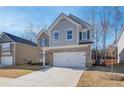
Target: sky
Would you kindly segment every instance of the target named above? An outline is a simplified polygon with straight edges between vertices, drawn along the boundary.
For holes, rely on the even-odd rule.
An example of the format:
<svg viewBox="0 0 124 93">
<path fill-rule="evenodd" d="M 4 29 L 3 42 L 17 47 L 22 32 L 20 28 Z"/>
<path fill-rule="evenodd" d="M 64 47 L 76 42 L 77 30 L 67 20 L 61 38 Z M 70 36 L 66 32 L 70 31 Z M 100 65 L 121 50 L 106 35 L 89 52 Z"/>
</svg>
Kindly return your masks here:
<svg viewBox="0 0 124 93">
<path fill-rule="evenodd" d="M 64 6 L 58 6 L 54 7 L 50 6 L 52 7 L 46 6 L 32 6 L 34 7 L 28 6 L 29 7 L 24 6 L 14 7 L 16 6 L 12 7 L 13 6 L 9 7 L 2 7 L 1 5 L 0 10 L 0 32 L 7 32 L 15 35 L 18 36 L 22 37 L 24 33 L 29 26 L 31 24 L 32 24 L 35 31 L 38 32 L 43 28 L 45 27 L 49 27 L 52 23 L 62 12 L 66 14 L 67 15 L 71 13 L 72 14 L 80 18 L 85 21 L 90 23 L 90 19 L 87 17 L 90 16 L 86 13 L 88 8 L 92 8 L 91 7 L 73 6 L 68 6 L 70 7 Z M 109 36 L 108 35 L 107 44 L 108 44 L 113 42 L 113 38 Z"/>
<path fill-rule="evenodd" d="M 71 13 L 72 14 L 76 15 L 76 16 L 80 17 L 82 16 L 81 12 L 84 10 L 81 10 L 81 7 L 0 7 L 0 31 L 3 32 L 8 32 L 18 36 L 22 35 L 26 28 L 29 27 L 30 24 L 33 24 L 34 29 L 37 31 L 41 29 L 43 27 L 49 27 L 52 23 L 57 17 L 59 14 L 63 12 L 63 13 L 67 14 L 67 15 Z"/>
</svg>

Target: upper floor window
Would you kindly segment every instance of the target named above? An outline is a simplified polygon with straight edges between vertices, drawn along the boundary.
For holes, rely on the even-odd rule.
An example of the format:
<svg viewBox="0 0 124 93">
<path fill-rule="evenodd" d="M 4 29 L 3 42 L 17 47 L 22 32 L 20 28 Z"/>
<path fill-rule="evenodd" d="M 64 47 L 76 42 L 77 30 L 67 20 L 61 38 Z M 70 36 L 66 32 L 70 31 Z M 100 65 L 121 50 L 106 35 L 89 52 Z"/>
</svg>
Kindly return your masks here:
<svg viewBox="0 0 124 93">
<path fill-rule="evenodd" d="M 66 38 L 68 40 L 72 40 L 72 30 L 67 30 L 67 31 L 66 35 L 67 33 Z"/>
<path fill-rule="evenodd" d="M 10 52 L 10 44 L 8 43 L 4 43 L 6 44 L 2 44 L 2 48 L 1 51 L 4 52 Z"/>
<path fill-rule="evenodd" d="M 83 31 L 79 33 L 79 39 L 82 40 L 89 40 L 90 38 L 90 30 L 86 30 L 88 31 Z"/>
<path fill-rule="evenodd" d="M 59 31 L 54 31 L 53 34 L 53 41 L 59 41 Z"/>
<path fill-rule="evenodd" d="M 84 37 L 81 39 L 86 40 L 87 40 L 87 33 L 88 32 L 84 31 L 82 36 Z"/>
<path fill-rule="evenodd" d="M 43 47 L 47 46 L 47 38 L 42 38 L 41 41 L 41 47 Z"/>
</svg>

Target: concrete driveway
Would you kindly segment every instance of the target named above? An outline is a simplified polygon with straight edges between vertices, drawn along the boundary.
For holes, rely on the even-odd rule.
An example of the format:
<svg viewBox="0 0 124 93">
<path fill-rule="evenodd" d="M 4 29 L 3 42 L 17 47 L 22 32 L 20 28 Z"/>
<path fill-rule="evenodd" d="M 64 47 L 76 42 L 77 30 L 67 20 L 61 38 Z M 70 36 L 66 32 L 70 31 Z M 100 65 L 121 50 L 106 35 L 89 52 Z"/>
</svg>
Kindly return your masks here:
<svg viewBox="0 0 124 93">
<path fill-rule="evenodd" d="M 34 72 L 30 74 L 14 79 L 9 79 L 7 80 L 8 79 L 3 80 L 7 82 L 3 82 L 3 84 L 0 84 L 0 86 L 9 86 L 7 87 L 11 86 L 10 87 L 16 86 L 14 87 L 75 87 L 77 84 L 80 78 L 80 77 L 84 70 L 80 69 L 72 68 L 68 68 L 52 67 L 47 67 L 47 68 L 37 71 Z"/>
</svg>

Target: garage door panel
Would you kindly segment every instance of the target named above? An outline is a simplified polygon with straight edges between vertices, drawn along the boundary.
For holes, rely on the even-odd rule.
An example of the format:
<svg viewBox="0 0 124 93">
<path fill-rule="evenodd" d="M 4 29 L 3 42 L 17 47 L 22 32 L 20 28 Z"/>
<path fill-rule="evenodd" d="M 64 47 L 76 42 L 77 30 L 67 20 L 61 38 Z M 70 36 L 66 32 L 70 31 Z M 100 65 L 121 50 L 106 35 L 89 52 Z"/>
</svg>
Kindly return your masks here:
<svg viewBox="0 0 124 93">
<path fill-rule="evenodd" d="M 13 57 L 11 56 L 7 57 L 1 57 L 1 64 L 6 65 L 12 65 L 13 63 Z"/>
<path fill-rule="evenodd" d="M 54 53 L 53 58 L 53 65 L 55 66 L 59 66 L 72 67 L 85 67 L 86 60 L 85 53 L 83 52 L 65 52 L 63 53 Z"/>
</svg>

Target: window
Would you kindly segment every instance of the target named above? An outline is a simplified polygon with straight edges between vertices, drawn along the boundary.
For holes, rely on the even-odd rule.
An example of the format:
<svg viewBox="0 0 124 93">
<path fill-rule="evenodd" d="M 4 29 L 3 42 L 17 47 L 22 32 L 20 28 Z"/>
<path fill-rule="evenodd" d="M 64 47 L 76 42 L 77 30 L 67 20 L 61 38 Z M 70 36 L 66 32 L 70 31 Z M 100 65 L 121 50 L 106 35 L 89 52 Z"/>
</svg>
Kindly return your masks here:
<svg viewBox="0 0 124 93">
<path fill-rule="evenodd" d="M 87 40 L 87 33 L 88 32 L 84 31 L 82 37 L 83 35 L 82 39 L 84 40 Z"/>
<path fill-rule="evenodd" d="M 10 52 L 10 44 L 8 43 L 4 43 L 6 44 L 2 44 L 2 50 L 0 51 L 5 52 Z"/>
<path fill-rule="evenodd" d="M 87 40 L 90 39 L 90 30 L 87 31 L 84 31 L 82 32 L 82 40 Z M 81 35 L 80 36 L 81 36 Z M 81 37 L 80 37 L 81 38 Z"/>
<path fill-rule="evenodd" d="M 66 36 L 67 40 L 72 40 L 72 30 L 67 30 L 67 38 Z"/>
<path fill-rule="evenodd" d="M 41 41 L 41 47 L 45 47 L 47 44 L 47 38 L 42 38 Z"/>
<path fill-rule="evenodd" d="M 59 32 L 58 31 L 54 31 L 53 34 L 53 40 L 55 41 L 59 41 Z"/>
</svg>

